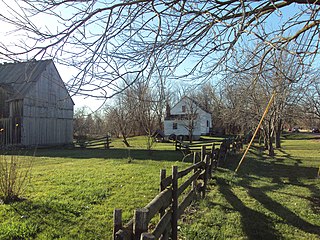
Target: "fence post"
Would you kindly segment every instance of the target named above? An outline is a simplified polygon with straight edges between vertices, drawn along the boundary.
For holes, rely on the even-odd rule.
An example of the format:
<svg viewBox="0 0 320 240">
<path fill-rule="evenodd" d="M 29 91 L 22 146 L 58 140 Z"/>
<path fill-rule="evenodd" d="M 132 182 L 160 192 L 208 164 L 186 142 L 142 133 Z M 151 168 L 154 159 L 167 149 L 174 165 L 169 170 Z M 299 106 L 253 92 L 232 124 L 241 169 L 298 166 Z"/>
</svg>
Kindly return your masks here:
<svg viewBox="0 0 320 240">
<path fill-rule="evenodd" d="M 215 152 L 215 143 L 213 143 L 211 147 L 210 163 L 210 179 L 212 176 L 213 167 L 216 168 L 216 164 L 215 157 L 216 153 Z"/>
<path fill-rule="evenodd" d="M 219 164 L 223 165 L 224 163 L 225 158 L 227 149 L 226 150 L 227 146 L 226 148 L 226 143 L 223 141 L 220 146 L 219 157 L 219 161 L 218 159 Z"/>
<path fill-rule="evenodd" d="M 205 194 L 207 186 L 209 174 L 209 159 L 207 154 L 205 157 L 205 166 L 204 181 L 202 192 L 202 197 L 205 198 Z"/>
<path fill-rule="evenodd" d="M 161 169 L 160 172 L 160 186 L 159 190 L 161 193 L 164 189 L 165 191 L 165 189 L 162 184 L 162 180 L 166 178 L 166 169 Z M 163 208 L 161 208 L 159 212 L 160 218 L 160 219 L 164 216 L 165 212 L 165 209 Z M 163 235 L 164 240 L 165 239 L 168 239 L 168 232 L 169 231 L 165 230 L 162 235 Z"/>
<path fill-rule="evenodd" d="M 232 142 L 232 153 L 235 154 L 236 154 L 236 142 L 234 139 Z"/>
<path fill-rule="evenodd" d="M 216 169 L 219 165 L 220 152 L 220 148 L 217 148 L 215 152 L 216 167 Z"/>
<path fill-rule="evenodd" d="M 206 147 L 207 146 L 203 145 L 201 147 L 201 161 L 204 161 L 206 153 Z"/>
<path fill-rule="evenodd" d="M 171 239 L 173 240 L 177 240 L 178 216 L 178 168 L 177 166 L 173 166 L 172 169 L 172 209 L 171 230 Z"/>
<path fill-rule="evenodd" d="M 194 166 L 197 162 L 197 152 L 193 152 L 193 164 Z"/>
<path fill-rule="evenodd" d="M 209 157 L 209 165 L 208 169 L 209 167 L 208 174 L 208 178 L 211 179 L 212 178 L 212 174 L 214 162 L 214 158 L 213 160 L 212 155 L 208 155 Z"/>
<path fill-rule="evenodd" d="M 198 181 L 197 180 L 196 178 L 192 183 L 192 189 L 194 192 L 197 199 L 199 195 L 199 192 L 201 195 L 201 191 L 199 191 L 197 184 Z M 197 154 L 199 153 L 195 152 L 194 151 L 193 165 L 197 164 Z M 195 174 L 199 169 L 200 168 L 195 168 L 194 171 Z"/>
<path fill-rule="evenodd" d="M 110 145 L 109 139 L 110 141 L 109 136 L 110 135 L 107 135 L 106 140 L 105 148 L 108 149 L 110 148 L 110 146 L 109 143 Z"/>
<path fill-rule="evenodd" d="M 113 220 L 114 220 L 113 233 L 113 239 L 116 239 L 116 234 L 122 227 L 122 209 L 114 209 Z"/>
<path fill-rule="evenodd" d="M 162 180 L 166 178 L 166 169 L 161 169 L 160 172 L 160 183 L 159 192 L 161 192 L 165 189 L 162 184 Z M 164 209 L 161 208 L 159 212 L 160 214 L 160 218 L 164 215 L 165 211 L 164 213 Z"/>
<path fill-rule="evenodd" d="M 134 239 L 136 240 L 140 240 L 141 234 L 148 231 L 148 220 L 147 222 L 148 209 L 142 208 L 140 209 L 136 209 L 134 212 L 134 218 L 133 227 Z"/>
<path fill-rule="evenodd" d="M 214 159 L 215 151 L 215 143 L 213 143 L 211 147 L 211 158 Z"/>
<path fill-rule="evenodd" d="M 192 189 L 197 197 L 197 179 L 195 179 L 192 183 Z M 193 164 L 194 166 L 197 162 L 197 152 L 194 152 L 193 155 Z M 194 169 L 194 173 L 196 173 L 198 169 Z"/>
<path fill-rule="evenodd" d="M 176 135 L 175 137 L 175 149 L 177 152 L 178 148 L 178 139 Z"/>
</svg>

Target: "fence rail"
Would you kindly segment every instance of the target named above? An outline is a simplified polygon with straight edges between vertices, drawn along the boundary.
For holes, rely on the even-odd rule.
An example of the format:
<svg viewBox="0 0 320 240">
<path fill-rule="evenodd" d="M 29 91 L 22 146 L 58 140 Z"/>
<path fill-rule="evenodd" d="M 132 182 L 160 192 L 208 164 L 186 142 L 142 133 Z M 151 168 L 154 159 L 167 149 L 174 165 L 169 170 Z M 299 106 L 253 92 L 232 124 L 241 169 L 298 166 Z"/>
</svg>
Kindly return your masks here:
<svg viewBox="0 0 320 240">
<path fill-rule="evenodd" d="M 187 154 L 191 152 L 200 151 L 203 145 L 204 146 L 208 147 L 213 146 L 211 145 L 216 143 L 212 141 L 205 141 L 189 144 L 183 144 L 185 143 L 177 138 L 175 141 L 175 150 L 179 150 Z M 228 137 L 230 138 L 226 138 L 220 142 L 220 147 L 227 148 L 229 151 L 230 149 L 234 152 L 239 151 L 241 147 L 242 149 L 242 144 L 243 140 L 239 137 Z"/>
<path fill-rule="evenodd" d="M 122 224 L 122 209 L 114 209 L 114 219 L 113 240 L 130 240 L 167 239 L 178 240 L 178 220 L 188 206 L 196 199 L 205 197 L 208 182 L 212 175 L 213 171 L 217 166 L 221 156 L 224 158 L 229 150 L 231 152 L 233 146 L 232 141 L 224 141 L 219 148 L 215 149 L 215 144 L 211 144 L 208 152 L 206 145 L 201 146 L 201 157 L 198 163 L 195 153 L 193 165 L 183 170 L 178 171 L 178 166 L 172 166 L 172 172 L 170 176 L 166 176 L 166 169 L 160 170 L 160 181 L 159 194 L 143 208 L 134 210 L 134 217 L 126 224 Z M 160 218 L 153 229 L 149 229 L 150 222 L 158 213 Z"/>
<path fill-rule="evenodd" d="M 88 140 L 78 139 L 75 143 L 75 145 L 81 148 L 98 148 L 111 149 L 109 148 L 113 146 L 110 146 L 111 140 L 110 136 L 105 136 L 107 137 L 96 138 L 98 139 Z"/>
</svg>

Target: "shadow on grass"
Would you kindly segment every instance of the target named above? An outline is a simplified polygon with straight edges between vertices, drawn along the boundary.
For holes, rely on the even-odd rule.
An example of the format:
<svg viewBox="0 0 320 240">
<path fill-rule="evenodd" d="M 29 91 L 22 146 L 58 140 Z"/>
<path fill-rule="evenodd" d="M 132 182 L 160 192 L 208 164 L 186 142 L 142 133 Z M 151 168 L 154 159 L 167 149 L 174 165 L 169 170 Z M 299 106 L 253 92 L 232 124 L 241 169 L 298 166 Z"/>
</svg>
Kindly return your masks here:
<svg viewBox="0 0 320 240">
<path fill-rule="evenodd" d="M 272 182 L 277 183 L 282 183 L 281 179 L 286 178 L 288 179 L 290 184 L 297 184 L 301 181 L 298 179 L 314 179 L 317 175 L 318 168 L 312 167 L 302 166 L 302 160 L 294 158 L 288 154 L 284 156 L 269 158 L 265 156 L 260 156 L 256 153 L 254 157 L 250 156 L 246 157 L 239 170 L 238 175 L 254 175 L 258 177 L 269 178 Z M 241 157 L 240 155 L 233 155 L 235 156 L 228 157 L 228 161 L 224 164 L 224 168 L 234 171 L 236 168 Z M 284 161 L 289 159 L 291 162 L 289 163 Z M 283 151 L 284 155 L 287 153 Z"/>
<path fill-rule="evenodd" d="M 246 207 L 243 203 L 231 189 L 229 184 L 225 180 L 221 178 L 217 180 L 219 191 L 223 194 L 225 198 L 228 202 L 233 208 L 233 210 L 238 211 L 241 215 L 241 219 L 242 227 L 248 238 L 253 240 L 260 239 L 280 239 L 279 233 L 275 230 L 273 226 L 272 219 L 261 213 L 255 210 Z"/>
<path fill-rule="evenodd" d="M 320 139 L 320 134 L 318 133 L 309 133 L 305 132 L 307 133 L 290 133 L 282 134 L 282 137 L 287 140 L 313 140 Z"/>
<path fill-rule="evenodd" d="M 283 204 L 270 197 L 267 192 L 276 192 L 281 193 L 282 189 L 289 185 L 302 187 L 311 193 L 311 196 L 303 196 L 292 193 L 282 193 L 290 196 L 291 195 L 299 198 L 303 198 L 308 201 L 311 209 L 317 215 L 320 211 L 320 190 L 317 184 L 305 183 L 304 180 L 310 179 L 314 180 L 317 175 L 318 168 L 312 167 L 302 166 L 303 162 L 299 159 L 295 158 L 283 150 L 280 150 L 283 155 L 279 157 L 269 158 L 261 154 L 257 153 L 258 149 L 253 149 L 254 154 L 253 157 L 247 157 L 243 163 L 238 174 L 241 180 L 237 184 L 247 190 L 248 195 L 260 203 L 266 209 L 272 212 L 288 224 L 307 233 L 320 235 L 320 226 L 314 225 L 303 219 L 296 213 L 291 210 Z M 241 201 L 232 191 L 229 185 L 223 179 L 219 179 L 218 183 L 220 191 L 235 210 L 241 212 L 243 228 L 250 239 L 275 239 L 279 238 L 279 233 L 275 232 L 271 221 L 265 214 L 249 209 Z M 241 156 L 231 156 L 227 162 L 225 167 L 233 172 L 236 167 Z M 257 187 L 252 186 L 257 181 L 266 181 L 261 179 L 266 179 L 271 182 L 267 186 Z M 261 231 L 265 234 L 260 235 L 257 231 Z M 250 226 L 251 224 L 255 227 Z"/>
<path fill-rule="evenodd" d="M 320 226 L 314 225 L 306 221 L 293 212 L 288 208 L 276 201 L 266 194 L 266 192 L 275 191 L 279 192 L 284 185 L 283 184 L 263 187 L 258 188 L 256 187 L 252 187 L 251 184 L 252 180 L 249 178 L 243 178 L 239 184 L 247 189 L 248 195 L 255 199 L 265 207 L 265 208 L 274 213 L 282 219 L 288 224 L 302 230 L 302 231 L 307 232 L 312 234 L 316 234 L 320 236 Z M 315 213 L 318 209 L 313 205 L 317 202 L 319 195 L 319 189 L 314 185 L 307 185 L 302 183 L 295 179 L 295 180 L 287 184 L 289 184 L 307 188 L 312 192 L 312 197 L 306 197 L 298 195 L 290 194 L 289 195 L 297 197 L 307 199 L 310 203 L 311 207 Z"/>
<path fill-rule="evenodd" d="M 282 158 L 286 158 L 292 160 L 296 160 L 294 157 L 283 149 L 276 149 L 283 154 L 281 157 Z M 280 158 L 276 157 L 275 160 L 277 160 Z M 300 159 L 299 162 L 300 163 L 302 163 Z"/>
<path fill-rule="evenodd" d="M 70 226 L 74 226 L 79 225 L 79 221 L 83 216 L 87 210 L 85 207 L 79 208 L 80 207 L 69 203 L 63 203 L 55 201 L 33 201 L 27 200 L 18 204 L 11 204 L 11 207 L 21 219 L 20 222 L 30 226 L 25 229 L 31 232 L 24 232 L 24 237 L 18 236 L 10 236 L 14 239 L 32 239 L 45 230 L 47 239 L 55 239 L 65 237 L 67 231 L 66 228 L 70 228 Z M 95 230 L 92 230 L 93 235 Z M 29 238 L 24 238 L 26 236 Z"/>
<path fill-rule="evenodd" d="M 180 161 L 183 159 L 183 155 L 181 152 L 172 150 L 151 150 L 151 151 L 140 149 L 86 149 L 36 149 L 38 150 L 16 151 L 2 151 L 1 154 L 18 154 L 24 156 L 31 156 L 35 155 L 37 157 L 49 157 L 64 158 L 87 159 L 93 158 L 112 159 L 125 159 L 130 157 L 137 160 L 143 160 L 166 161 Z"/>
<path fill-rule="evenodd" d="M 273 212 L 290 225 L 309 233 L 316 234 L 320 236 L 320 227 L 312 224 L 306 221 L 301 218 L 296 214 L 289 209 L 265 194 L 264 190 L 260 188 L 248 187 L 248 194 L 252 197 L 258 201 L 268 210 Z"/>
<path fill-rule="evenodd" d="M 309 185 L 309 189 L 313 194 L 312 196 L 307 199 L 310 201 L 311 205 L 311 207 L 313 211 L 315 214 L 319 214 L 320 216 L 320 189 L 314 185 Z"/>
</svg>

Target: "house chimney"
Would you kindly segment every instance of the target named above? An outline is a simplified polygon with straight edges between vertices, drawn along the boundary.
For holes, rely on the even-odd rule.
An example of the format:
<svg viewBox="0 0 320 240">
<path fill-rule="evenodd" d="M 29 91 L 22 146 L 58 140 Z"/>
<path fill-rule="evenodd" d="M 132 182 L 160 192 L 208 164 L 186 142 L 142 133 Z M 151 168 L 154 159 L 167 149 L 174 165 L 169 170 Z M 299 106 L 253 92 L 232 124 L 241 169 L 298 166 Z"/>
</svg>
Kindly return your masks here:
<svg viewBox="0 0 320 240">
<path fill-rule="evenodd" d="M 168 119 L 171 115 L 171 109 L 169 104 L 167 101 L 166 106 L 166 116 Z"/>
</svg>

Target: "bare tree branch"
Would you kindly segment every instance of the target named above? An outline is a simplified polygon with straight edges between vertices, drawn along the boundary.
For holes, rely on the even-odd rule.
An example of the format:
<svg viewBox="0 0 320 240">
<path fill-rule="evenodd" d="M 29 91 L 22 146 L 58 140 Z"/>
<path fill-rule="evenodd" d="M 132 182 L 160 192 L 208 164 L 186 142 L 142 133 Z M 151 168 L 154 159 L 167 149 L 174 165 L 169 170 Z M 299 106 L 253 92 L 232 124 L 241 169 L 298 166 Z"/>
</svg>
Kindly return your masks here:
<svg viewBox="0 0 320 240">
<path fill-rule="evenodd" d="M 210 79 L 226 66 L 238 46 L 259 42 L 264 44 L 264 61 L 275 50 L 287 50 L 288 43 L 295 43 L 296 49 L 290 49 L 290 54 L 299 55 L 303 61 L 314 60 L 319 48 L 319 1 L 298 0 L 294 1 L 209 1 L 187 0 L 182 1 L 158 0 L 113 1 L 93 0 L 32 0 L 16 1 L 14 6 L 2 0 L 1 2 L 7 6 L 7 11 L 0 15 L 1 20 L 15 27 L 13 34 L 23 34 L 24 42 L 17 41 L 11 47 L 7 44 L 0 44 L 0 54 L 2 59 L 16 59 L 52 57 L 58 62 L 76 68 L 77 74 L 67 83 L 74 94 L 81 93 L 99 98 L 107 98 L 125 90 L 141 77 L 154 74 L 156 65 L 173 73 L 176 78 L 182 77 L 198 81 Z M 54 28 L 38 21 L 50 17 L 50 23 L 55 22 Z M 277 22 L 272 30 L 265 26 L 270 22 Z M 286 12 L 290 10 L 290 18 Z"/>
</svg>

